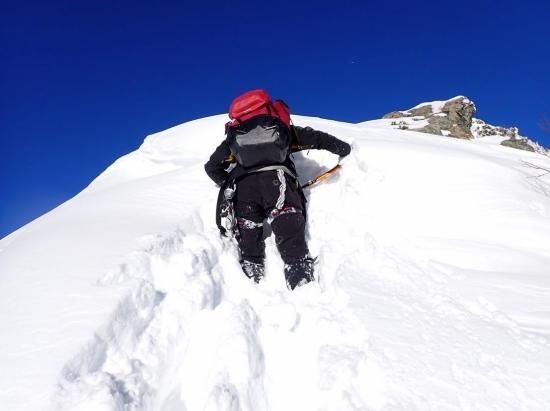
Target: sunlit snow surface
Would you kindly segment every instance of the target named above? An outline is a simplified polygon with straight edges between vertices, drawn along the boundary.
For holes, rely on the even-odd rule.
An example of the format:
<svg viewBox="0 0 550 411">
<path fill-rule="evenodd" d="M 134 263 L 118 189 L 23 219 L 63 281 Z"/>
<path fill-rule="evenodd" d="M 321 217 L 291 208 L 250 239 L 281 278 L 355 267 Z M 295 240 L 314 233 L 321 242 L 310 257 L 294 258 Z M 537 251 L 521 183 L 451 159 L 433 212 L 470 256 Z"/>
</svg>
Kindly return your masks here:
<svg viewBox="0 0 550 411">
<path fill-rule="evenodd" d="M 202 165 L 223 137 L 224 115 L 187 123 L 147 138 L 140 149 L 118 160 L 78 196 L 0 242 L 0 322 L 0 402 L 2 410 L 155 411 L 370 410 L 550 410 L 550 178 L 526 163 L 550 169 L 550 157 L 503 147 L 490 140 L 467 141 L 392 129 L 389 120 L 352 124 L 295 116 L 295 123 L 327 131 L 354 145 L 340 173 L 309 191 L 308 239 L 312 254 L 318 257 L 318 281 L 291 292 L 285 288 L 281 262 L 271 236 L 267 240 L 267 278 L 257 286 L 244 277 L 238 264 L 236 244 L 219 236 L 213 219 L 217 188 L 206 176 Z M 334 154 L 312 151 L 295 156 L 303 182 L 336 164 Z"/>
</svg>

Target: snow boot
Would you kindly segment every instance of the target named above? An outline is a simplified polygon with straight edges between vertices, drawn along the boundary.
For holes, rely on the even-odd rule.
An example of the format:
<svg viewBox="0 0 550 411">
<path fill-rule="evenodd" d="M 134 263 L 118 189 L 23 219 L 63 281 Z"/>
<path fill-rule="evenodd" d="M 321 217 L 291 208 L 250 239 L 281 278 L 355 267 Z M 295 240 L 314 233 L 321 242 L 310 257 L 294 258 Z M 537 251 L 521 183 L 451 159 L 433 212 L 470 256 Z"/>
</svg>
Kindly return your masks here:
<svg viewBox="0 0 550 411">
<path fill-rule="evenodd" d="M 253 279 L 257 283 L 259 283 L 261 279 L 265 276 L 265 267 L 263 262 L 258 263 L 243 259 L 240 262 L 243 271 L 248 278 Z"/>
<path fill-rule="evenodd" d="M 292 263 L 285 264 L 284 269 L 285 276 L 288 288 L 293 291 L 297 287 L 308 283 L 314 280 L 314 264 L 316 259 L 307 256 L 299 259 Z"/>
</svg>

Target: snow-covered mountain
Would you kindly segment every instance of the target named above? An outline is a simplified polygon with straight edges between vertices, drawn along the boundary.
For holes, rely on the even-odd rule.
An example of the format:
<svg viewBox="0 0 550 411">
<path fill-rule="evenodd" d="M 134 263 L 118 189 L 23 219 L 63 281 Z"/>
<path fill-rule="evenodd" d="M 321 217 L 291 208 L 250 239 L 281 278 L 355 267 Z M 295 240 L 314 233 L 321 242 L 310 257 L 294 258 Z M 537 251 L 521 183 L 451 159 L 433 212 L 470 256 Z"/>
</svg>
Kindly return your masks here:
<svg viewBox="0 0 550 411">
<path fill-rule="evenodd" d="M 550 176 L 541 169 L 550 169 L 550 157 L 502 146 L 498 138 L 452 139 L 396 128 L 391 118 L 353 124 L 296 116 L 294 122 L 326 131 L 352 143 L 354 148 L 340 174 L 309 190 L 309 246 L 318 259 L 319 281 L 290 292 L 284 284 L 281 262 L 271 236 L 267 241 L 268 264 L 266 280 L 258 286 L 246 279 L 239 268 L 235 243 L 219 237 L 213 218 L 217 189 L 203 172 L 203 164 L 222 137 L 225 114 L 193 121 L 148 137 L 138 150 L 119 159 L 75 198 L 0 241 L 0 325 L 0 409 L 16 411 L 56 410 L 131 411 L 260 410 L 550 410 Z M 303 182 L 337 162 L 331 153 L 312 151 L 295 156 Z"/>
</svg>

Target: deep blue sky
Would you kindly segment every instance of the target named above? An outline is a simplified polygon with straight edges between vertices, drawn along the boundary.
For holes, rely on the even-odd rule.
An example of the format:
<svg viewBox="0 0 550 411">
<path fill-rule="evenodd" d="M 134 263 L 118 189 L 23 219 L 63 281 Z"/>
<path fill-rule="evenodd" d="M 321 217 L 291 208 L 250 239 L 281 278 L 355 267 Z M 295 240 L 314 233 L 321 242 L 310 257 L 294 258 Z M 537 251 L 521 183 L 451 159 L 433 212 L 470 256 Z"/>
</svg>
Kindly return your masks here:
<svg viewBox="0 0 550 411">
<path fill-rule="evenodd" d="M 550 147 L 550 137 L 537 125 L 543 116 L 550 116 L 550 1 L 466 1 L 454 2 L 368 1 L 312 2 L 272 1 L 268 2 L 106 1 L 3 1 L 0 16 L 0 135 L 1 141 L 0 238 L 75 195 L 117 158 L 137 148 L 146 135 L 195 118 L 226 112 L 233 96 L 256 86 L 265 88 L 275 97 L 284 98 L 296 113 L 353 122 L 376 118 L 387 112 L 410 107 L 420 102 L 463 94 L 476 101 L 478 117 L 495 124 L 520 127 L 520 132 Z"/>
</svg>

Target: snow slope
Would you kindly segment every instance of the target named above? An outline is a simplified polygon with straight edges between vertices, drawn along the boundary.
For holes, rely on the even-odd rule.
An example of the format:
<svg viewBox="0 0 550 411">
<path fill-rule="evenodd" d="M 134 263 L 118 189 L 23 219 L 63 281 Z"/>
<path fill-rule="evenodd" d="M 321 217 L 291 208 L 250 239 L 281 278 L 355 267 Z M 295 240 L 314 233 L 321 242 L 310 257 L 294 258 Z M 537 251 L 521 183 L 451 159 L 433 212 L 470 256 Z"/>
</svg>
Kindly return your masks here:
<svg viewBox="0 0 550 411">
<path fill-rule="evenodd" d="M 202 170 L 205 161 L 221 139 L 225 115 L 193 121 L 148 137 L 139 149 L 118 160 L 75 198 L 0 241 L 0 325 L 0 402 L 3 410 L 183 411 L 206 410 L 549 410 L 550 398 L 550 180 L 528 164 L 550 168 L 550 157 L 500 146 L 497 141 L 448 139 L 411 131 L 393 130 L 388 119 L 354 125 L 315 118 L 295 116 L 295 123 L 325 130 L 353 144 L 354 149 L 340 174 L 309 191 L 309 242 L 312 253 L 319 257 L 319 281 L 291 292 L 285 288 L 280 261 L 271 236 L 267 241 L 267 277 L 261 285 L 252 284 L 240 271 L 235 244 L 219 237 L 213 220 L 217 189 Z M 303 182 L 337 162 L 331 153 L 313 151 L 296 156 Z"/>
</svg>

